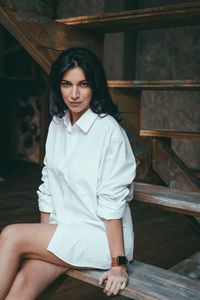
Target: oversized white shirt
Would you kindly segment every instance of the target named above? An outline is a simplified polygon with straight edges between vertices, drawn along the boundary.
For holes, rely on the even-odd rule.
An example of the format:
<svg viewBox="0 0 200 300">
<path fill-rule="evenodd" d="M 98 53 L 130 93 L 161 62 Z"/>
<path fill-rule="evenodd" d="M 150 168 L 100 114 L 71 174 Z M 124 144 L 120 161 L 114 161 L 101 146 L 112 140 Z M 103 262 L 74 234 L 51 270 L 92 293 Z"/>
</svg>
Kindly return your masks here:
<svg viewBox="0 0 200 300">
<path fill-rule="evenodd" d="M 122 218 L 123 224 L 125 253 L 130 261 L 133 255 L 133 235 L 132 222 L 128 202 L 133 198 L 133 180 L 135 176 L 136 164 L 129 141 L 125 132 L 112 116 L 99 116 L 89 108 L 72 127 L 69 112 L 60 120 L 54 117 L 50 125 L 46 145 L 45 165 L 42 172 L 42 178 L 43 184 L 40 185 L 38 192 L 39 211 L 50 213 L 49 223 L 53 223 L 58 224 L 56 231 L 49 244 L 47 249 L 66 262 L 76 266 L 82 266 L 106 269 L 110 267 L 110 255 L 104 219 L 118 219 Z"/>
</svg>

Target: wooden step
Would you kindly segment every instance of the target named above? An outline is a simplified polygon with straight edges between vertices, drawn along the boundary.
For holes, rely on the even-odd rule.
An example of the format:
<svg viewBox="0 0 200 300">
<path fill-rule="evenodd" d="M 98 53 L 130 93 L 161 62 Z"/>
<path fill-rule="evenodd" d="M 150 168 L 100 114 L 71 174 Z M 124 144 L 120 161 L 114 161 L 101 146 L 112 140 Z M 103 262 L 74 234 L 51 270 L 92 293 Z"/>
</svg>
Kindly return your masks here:
<svg viewBox="0 0 200 300">
<path fill-rule="evenodd" d="M 200 282 L 195 281 L 188 278 L 172 272 L 140 262 L 136 261 L 129 264 L 128 268 L 129 278 L 129 282 L 127 286 L 120 294 L 127 297 L 131 299 L 139 300 L 144 299 L 148 300 L 152 299 L 156 300 L 183 299 L 200 299 Z M 100 277 L 104 271 L 98 270 L 87 270 L 69 269 L 66 273 L 66 275 L 94 285 L 99 287 L 98 282 Z"/>
<path fill-rule="evenodd" d="M 187 3 L 175 5 L 165 6 L 143 9 L 132 10 L 120 12 L 109 13 L 86 16 L 82 16 L 70 18 L 62 19 L 57 19 L 57 21 L 65 24 L 70 25 L 76 26 L 80 28 L 90 29 L 106 33 L 111 32 L 134 31 L 149 29 L 183 26 L 194 25 L 200 24 L 200 3 L 196 2 L 191 3 Z"/>
<path fill-rule="evenodd" d="M 184 132 L 180 131 L 166 130 L 140 130 L 140 136 L 158 137 L 171 138 L 189 139 L 200 139 L 200 133 L 198 132 Z"/>
<path fill-rule="evenodd" d="M 133 80 L 135 81 L 127 80 L 108 80 L 108 86 L 112 88 L 129 88 L 147 90 L 199 90 L 200 88 L 200 80 L 172 80 L 152 81 L 143 81 Z"/>
<path fill-rule="evenodd" d="M 179 274 L 182 275 L 186 276 L 192 279 L 199 280 L 200 280 L 200 252 L 198 252 L 174 266 L 170 268 L 170 270 Z"/>
<path fill-rule="evenodd" d="M 159 186 L 144 183 L 134 182 L 134 200 L 154 205 L 167 210 L 172 211 L 183 214 L 196 216 L 200 216 L 200 193 L 182 190 Z"/>
<path fill-rule="evenodd" d="M 74 28 L 68 28 L 63 24 L 57 22 L 51 18 L 40 15 L 36 15 L 33 13 L 26 13 L 20 10 L 14 11 L 1 2 L 0 5 L 0 22 L 21 45 L 40 65 L 48 74 L 52 63 L 62 51 L 70 47 L 75 47 L 80 44 L 83 47 L 88 48 L 95 52 L 99 57 L 103 57 L 103 36 L 97 34 L 95 35 L 85 31 Z"/>
</svg>

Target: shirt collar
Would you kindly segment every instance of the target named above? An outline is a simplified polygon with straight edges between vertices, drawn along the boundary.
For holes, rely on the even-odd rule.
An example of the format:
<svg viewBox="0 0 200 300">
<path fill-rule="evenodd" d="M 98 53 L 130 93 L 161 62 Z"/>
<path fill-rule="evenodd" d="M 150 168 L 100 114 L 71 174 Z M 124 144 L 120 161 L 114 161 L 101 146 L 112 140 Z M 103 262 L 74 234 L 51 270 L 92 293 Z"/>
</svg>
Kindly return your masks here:
<svg viewBox="0 0 200 300">
<path fill-rule="evenodd" d="M 89 108 L 78 120 L 72 127 L 70 118 L 70 114 L 69 110 L 67 111 L 65 115 L 62 119 L 63 119 L 64 123 L 71 133 L 71 129 L 75 126 L 78 126 L 86 135 L 87 133 L 94 122 L 98 116 L 98 115 L 91 110 L 91 108 Z"/>
</svg>

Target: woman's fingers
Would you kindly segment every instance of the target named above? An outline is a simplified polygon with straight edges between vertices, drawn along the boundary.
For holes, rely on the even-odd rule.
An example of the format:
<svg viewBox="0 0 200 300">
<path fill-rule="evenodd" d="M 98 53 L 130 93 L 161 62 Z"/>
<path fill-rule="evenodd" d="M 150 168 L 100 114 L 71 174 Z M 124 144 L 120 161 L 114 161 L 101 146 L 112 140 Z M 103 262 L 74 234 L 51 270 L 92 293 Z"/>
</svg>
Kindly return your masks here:
<svg viewBox="0 0 200 300">
<path fill-rule="evenodd" d="M 123 281 L 118 278 L 112 278 L 108 280 L 105 288 L 103 292 L 107 294 L 107 296 L 116 295 L 118 294 L 120 290 L 124 289 L 126 285 L 126 282 Z"/>
<path fill-rule="evenodd" d="M 126 287 L 127 283 L 128 282 L 124 281 L 121 286 L 121 290 L 122 290 Z"/>
<path fill-rule="evenodd" d="M 109 270 L 102 275 L 99 280 L 99 285 L 102 285 L 103 281 L 107 279 L 107 281 L 104 290 L 102 291 L 108 295 L 106 296 L 117 295 L 121 289 L 122 291 L 126 286 L 128 280 L 128 276 L 126 273 L 122 272 L 118 273 L 120 271 L 115 270 Z"/>
<path fill-rule="evenodd" d="M 114 289 L 113 295 L 117 295 L 118 294 L 120 290 L 122 290 L 121 286 L 122 288 L 122 284 L 123 283 L 119 282 L 118 283 L 116 286 L 115 291 Z"/>
<path fill-rule="evenodd" d="M 109 296 L 113 295 L 115 290 L 116 290 L 117 285 L 119 284 L 117 280 L 116 280 L 112 281 L 112 283 L 110 289 L 107 293 L 107 296 Z"/>
<path fill-rule="evenodd" d="M 105 279 L 106 280 L 108 278 L 107 273 L 108 272 L 104 272 L 102 276 L 100 277 L 99 281 L 99 285 L 102 285 Z"/>
<path fill-rule="evenodd" d="M 109 279 L 108 280 L 104 289 L 103 292 L 107 294 L 107 296 L 110 291 L 110 287 L 111 288 L 113 282 L 111 278 Z"/>
</svg>

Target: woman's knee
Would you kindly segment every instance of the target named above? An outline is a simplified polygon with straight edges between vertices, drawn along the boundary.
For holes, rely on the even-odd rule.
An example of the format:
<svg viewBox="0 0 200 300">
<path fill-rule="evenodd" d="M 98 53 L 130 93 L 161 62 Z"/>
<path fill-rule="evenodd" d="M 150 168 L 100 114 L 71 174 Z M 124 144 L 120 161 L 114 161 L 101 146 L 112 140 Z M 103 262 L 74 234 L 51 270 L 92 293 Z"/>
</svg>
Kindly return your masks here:
<svg viewBox="0 0 200 300">
<path fill-rule="evenodd" d="M 20 228 L 18 224 L 13 224 L 5 227 L 2 231 L 0 235 L 0 247 L 5 247 L 3 248 L 11 249 L 11 251 L 14 247 L 15 252 L 20 248 L 20 244 L 22 240 L 22 233 L 20 232 Z"/>
</svg>

